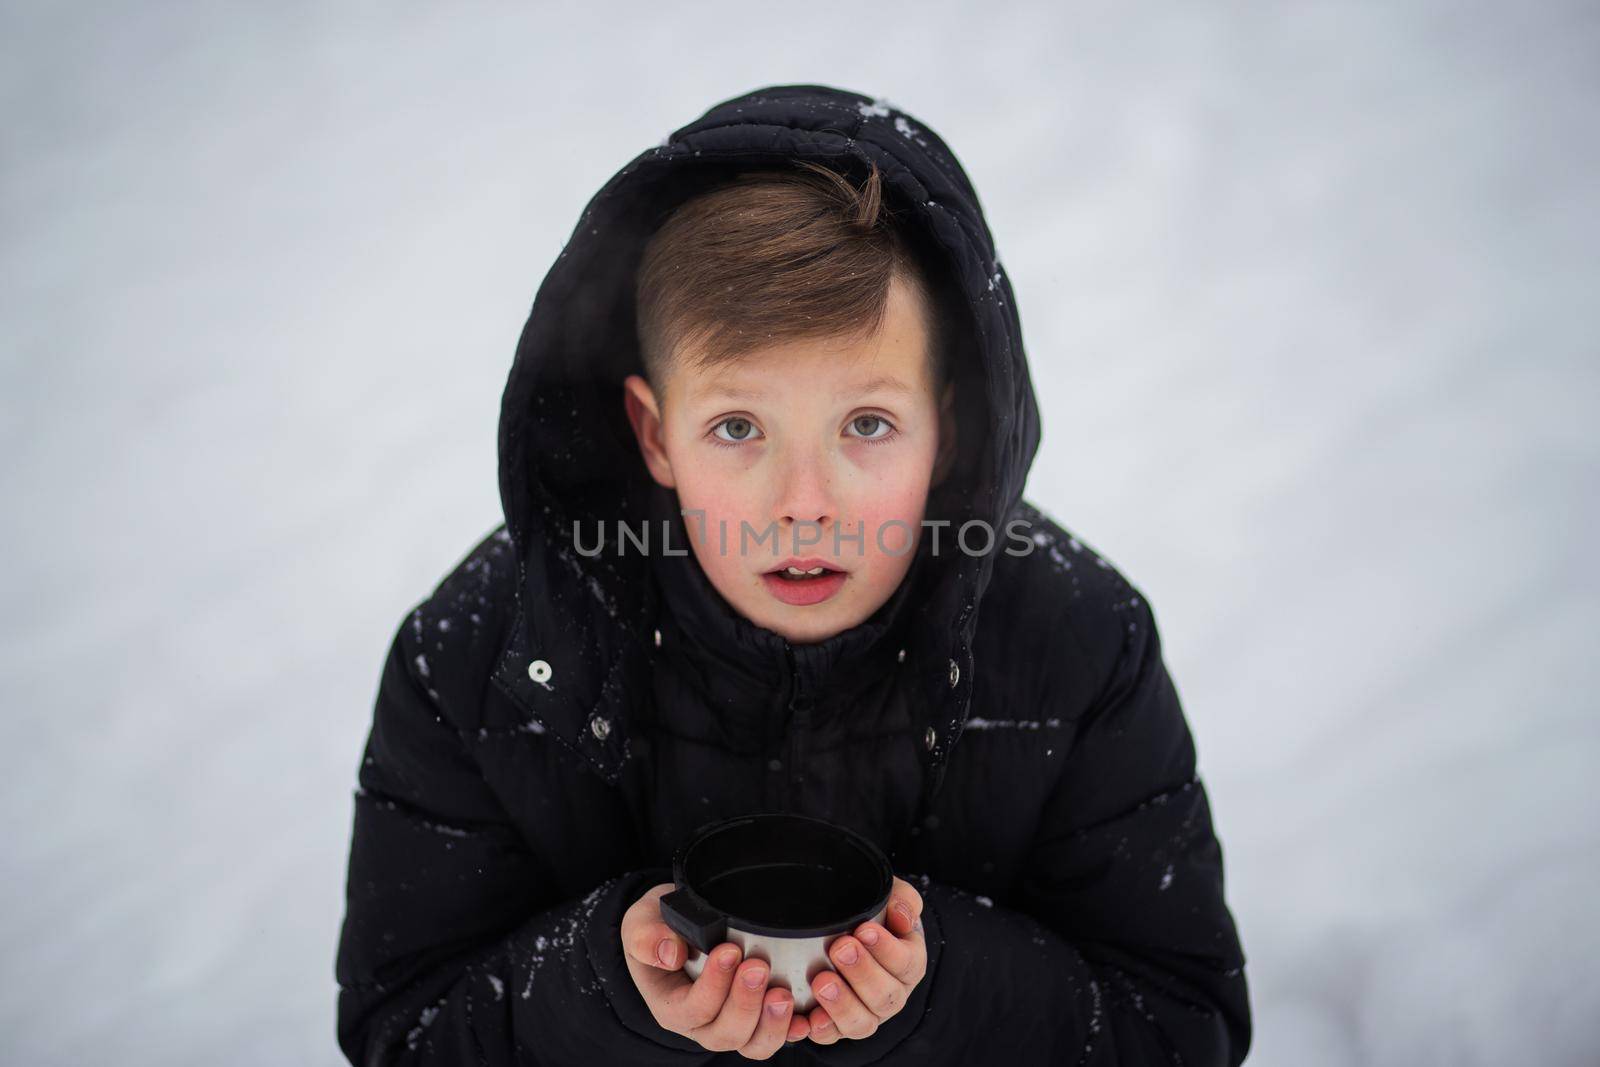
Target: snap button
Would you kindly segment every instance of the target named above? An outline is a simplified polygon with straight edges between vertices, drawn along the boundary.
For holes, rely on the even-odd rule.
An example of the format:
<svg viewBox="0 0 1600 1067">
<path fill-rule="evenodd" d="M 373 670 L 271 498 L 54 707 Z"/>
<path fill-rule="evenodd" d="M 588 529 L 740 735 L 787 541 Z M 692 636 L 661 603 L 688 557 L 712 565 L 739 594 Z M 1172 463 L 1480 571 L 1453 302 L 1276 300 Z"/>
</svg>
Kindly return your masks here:
<svg viewBox="0 0 1600 1067">
<path fill-rule="evenodd" d="M 653 638 L 655 647 L 660 648 L 662 644 L 662 637 L 661 632 L 658 628 L 654 630 Z"/>
<path fill-rule="evenodd" d="M 591 720 L 591 731 L 597 739 L 603 741 L 609 734 L 610 730 L 610 726 L 609 722 L 606 718 L 597 716 Z"/>
<path fill-rule="evenodd" d="M 775 772 L 780 772 L 783 768 L 781 760 L 775 757 L 768 760 L 768 766 L 769 770 Z"/>
<path fill-rule="evenodd" d="M 958 684 L 959 676 L 959 666 L 953 658 L 950 662 L 949 683 L 952 688 Z"/>
<path fill-rule="evenodd" d="M 923 740 L 925 748 L 931 751 L 935 746 L 937 738 L 936 730 L 931 726 L 926 729 Z"/>
<path fill-rule="evenodd" d="M 897 662 L 904 663 L 906 656 L 906 650 L 902 647 L 897 654 Z"/>
<path fill-rule="evenodd" d="M 549 664 L 541 659 L 536 659 L 529 664 L 528 673 L 531 679 L 536 683 L 543 684 L 549 680 L 553 673 Z"/>
</svg>

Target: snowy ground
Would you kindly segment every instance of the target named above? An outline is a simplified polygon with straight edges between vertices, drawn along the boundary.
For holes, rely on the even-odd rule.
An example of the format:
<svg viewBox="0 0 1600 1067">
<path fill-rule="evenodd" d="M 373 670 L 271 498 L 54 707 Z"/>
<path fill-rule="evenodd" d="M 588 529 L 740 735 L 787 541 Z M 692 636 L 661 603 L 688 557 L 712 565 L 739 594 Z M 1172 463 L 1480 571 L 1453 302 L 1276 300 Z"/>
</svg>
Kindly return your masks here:
<svg viewBox="0 0 1600 1067">
<path fill-rule="evenodd" d="M 1016 290 L 1045 416 L 1045 443 L 1028 494 L 1129 573 L 1153 601 L 1211 791 L 1254 987 L 1257 1065 L 1579 1064 L 1600 1056 L 1600 927 L 1590 895 L 1600 868 L 1596 627 L 1597 328 L 1600 29 L 1592 7 L 1386 3 L 1266 16 L 1254 5 L 1147 7 L 814 5 L 781 33 L 737 3 L 682 21 L 674 4 L 525 14 L 456 5 L 174 7 L 5 6 L 0 61 L 8 127 L 2 159 L 0 578 L 0 786 L 8 828 L 0 896 L 0 1061 L 14 1065 L 335 1064 L 333 972 L 354 779 L 382 655 L 402 614 L 498 518 L 493 433 L 501 385 L 527 305 L 587 198 L 623 162 L 717 100 L 776 81 L 822 81 L 883 94 L 944 133 L 975 177 Z"/>
</svg>

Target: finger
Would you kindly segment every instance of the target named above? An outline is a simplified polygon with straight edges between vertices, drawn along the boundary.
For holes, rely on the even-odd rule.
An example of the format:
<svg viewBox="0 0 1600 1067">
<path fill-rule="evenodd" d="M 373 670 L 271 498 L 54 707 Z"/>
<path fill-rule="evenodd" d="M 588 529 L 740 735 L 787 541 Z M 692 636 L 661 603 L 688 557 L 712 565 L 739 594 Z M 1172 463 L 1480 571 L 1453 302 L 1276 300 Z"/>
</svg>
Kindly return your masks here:
<svg viewBox="0 0 1600 1067">
<path fill-rule="evenodd" d="M 814 991 L 840 1036 L 855 1039 L 867 1037 L 876 1031 L 880 1019 L 862 1003 L 844 979 L 832 970 L 823 970 L 813 977 L 811 984 Z"/>
<path fill-rule="evenodd" d="M 749 1041 L 759 1020 L 769 971 L 766 961 L 752 957 L 738 967 L 723 1006 L 713 1021 L 687 1035 L 714 1052 L 739 1049 Z"/>
<path fill-rule="evenodd" d="M 841 1036 L 825 1008 L 818 1006 L 811 1011 L 808 1016 L 809 1038 L 815 1043 L 823 1045 L 830 1045 L 837 1042 Z"/>
<path fill-rule="evenodd" d="M 624 942 L 628 953 L 637 962 L 670 971 L 679 969 L 687 959 L 687 945 L 684 939 L 675 933 L 664 921 L 645 921 L 637 922 Z"/>
<path fill-rule="evenodd" d="M 890 1018 L 904 1006 L 910 988 L 881 966 L 856 938 L 846 935 L 838 938 L 830 948 L 829 955 L 860 1001 L 880 1020 Z"/>
<path fill-rule="evenodd" d="M 906 985 L 914 986 L 922 979 L 926 966 L 926 951 L 922 930 L 916 930 L 903 937 L 898 937 L 882 926 L 869 920 L 855 930 L 855 936 L 884 970 Z"/>
<path fill-rule="evenodd" d="M 665 938 L 671 938 L 681 943 L 681 939 L 662 921 L 658 902 L 661 896 L 673 889 L 673 883 L 667 882 L 652 886 L 624 912 L 620 926 L 620 933 L 625 952 L 630 959 L 652 966 L 662 966 L 657 956 L 659 942 Z M 677 957 L 680 963 L 686 954 L 679 950 Z"/>
<path fill-rule="evenodd" d="M 625 917 L 623 924 L 622 939 L 625 963 L 631 977 L 657 1022 L 670 1029 L 673 1025 L 670 1004 L 683 996 L 691 985 L 689 977 L 682 972 L 681 967 L 670 969 L 661 966 L 659 960 L 640 960 L 629 942 L 638 943 L 637 931 L 644 928 L 647 923 L 637 921 L 630 924 Z M 677 958 L 681 961 L 687 954 L 682 952 Z"/>
<path fill-rule="evenodd" d="M 890 899 L 886 909 L 886 920 L 897 935 L 903 935 L 911 930 L 923 909 L 923 900 L 921 895 L 910 883 L 896 876 L 892 884 Z"/>
<path fill-rule="evenodd" d="M 714 948 L 700 974 L 692 983 L 685 983 L 669 994 L 667 1009 L 670 1018 L 676 1025 L 667 1027 L 687 1036 L 691 1031 L 707 1025 L 717 1018 L 728 996 L 736 968 L 742 956 L 742 951 L 737 944 L 723 943 Z"/>
<path fill-rule="evenodd" d="M 809 1035 L 810 1029 L 810 1022 L 805 1014 L 795 1014 L 791 1016 L 787 1030 L 786 1041 L 791 1042 L 803 1039 Z"/>
<path fill-rule="evenodd" d="M 788 990 L 779 987 L 766 990 L 759 1020 L 751 1037 L 738 1051 L 741 1056 L 751 1059 L 767 1059 L 779 1050 L 784 1044 L 790 1028 L 793 1000 Z"/>
</svg>

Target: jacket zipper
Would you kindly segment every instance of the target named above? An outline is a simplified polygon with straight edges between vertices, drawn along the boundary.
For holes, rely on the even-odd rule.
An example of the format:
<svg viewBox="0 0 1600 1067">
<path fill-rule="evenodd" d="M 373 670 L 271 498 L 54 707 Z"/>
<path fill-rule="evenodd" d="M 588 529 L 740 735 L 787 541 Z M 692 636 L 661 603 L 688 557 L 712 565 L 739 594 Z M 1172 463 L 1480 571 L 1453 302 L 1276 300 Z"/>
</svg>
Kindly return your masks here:
<svg viewBox="0 0 1600 1067">
<path fill-rule="evenodd" d="M 812 696 L 805 686 L 803 677 L 798 669 L 793 648 L 786 642 L 785 647 L 789 671 L 789 685 L 787 737 L 782 758 L 783 766 L 782 792 L 785 810 L 792 811 L 797 810 L 796 779 L 803 760 L 804 738 L 810 727 L 810 715 L 812 708 Z"/>
</svg>

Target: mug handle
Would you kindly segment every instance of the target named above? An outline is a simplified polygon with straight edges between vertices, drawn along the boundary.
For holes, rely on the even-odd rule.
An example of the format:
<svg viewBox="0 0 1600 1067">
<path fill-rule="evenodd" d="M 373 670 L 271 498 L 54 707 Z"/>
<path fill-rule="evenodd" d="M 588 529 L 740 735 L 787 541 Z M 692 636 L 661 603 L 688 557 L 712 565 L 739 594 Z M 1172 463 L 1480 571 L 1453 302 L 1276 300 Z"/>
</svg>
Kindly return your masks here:
<svg viewBox="0 0 1600 1067">
<path fill-rule="evenodd" d="M 726 939 L 726 916 L 712 908 L 697 896 L 682 888 L 678 888 L 659 898 L 661 914 L 668 926 L 683 937 L 702 953 L 706 953 Z"/>
</svg>

